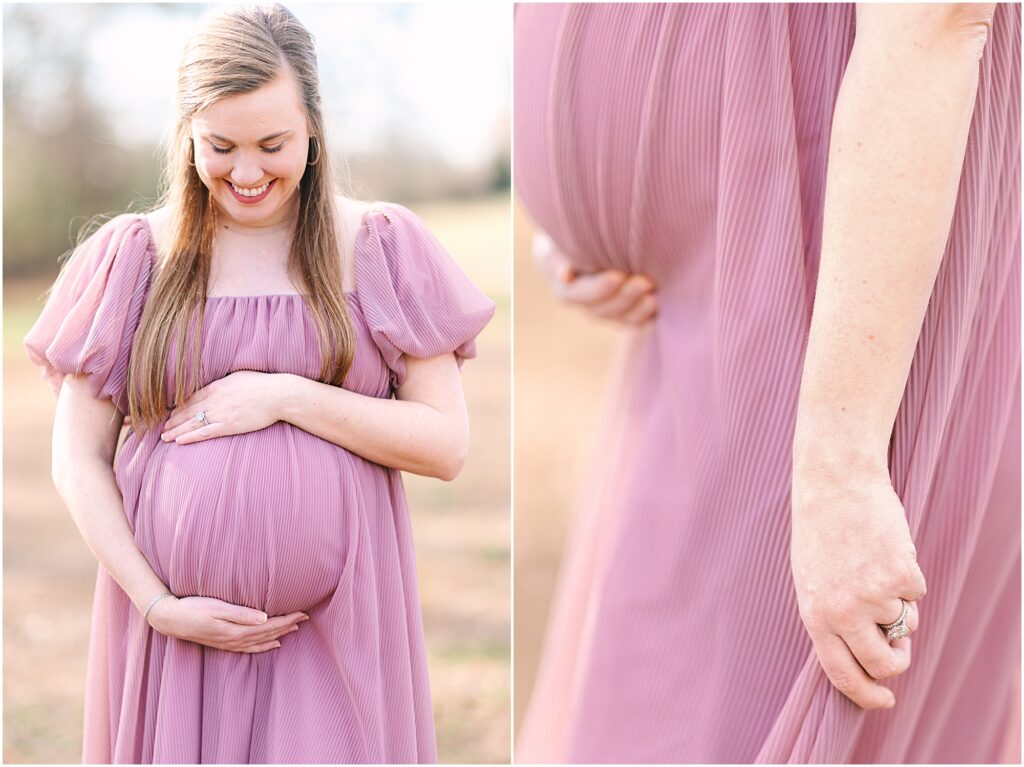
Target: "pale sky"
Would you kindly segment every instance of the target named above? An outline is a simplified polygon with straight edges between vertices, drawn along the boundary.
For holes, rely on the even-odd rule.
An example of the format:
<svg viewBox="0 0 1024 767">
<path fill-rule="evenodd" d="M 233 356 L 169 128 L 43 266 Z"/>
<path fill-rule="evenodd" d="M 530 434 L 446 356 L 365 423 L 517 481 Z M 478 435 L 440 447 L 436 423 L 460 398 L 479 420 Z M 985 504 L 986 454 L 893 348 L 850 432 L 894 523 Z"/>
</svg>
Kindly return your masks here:
<svg viewBox="0 0 1024 767">
<path fill-rule="evenodd" d="M 390 129 L 421 137 L 457 167 L 472 167 L 491 158 L 500 142 L 508 140 L 509 130 L 499 131 L 501 122 L 511 120 L 511 7 L 506 4 L 343 4 L 289 3 L 288 8 L 310 29 L 316 40 L 324 103 L 335 146 L 344 153 L 377 149 Z M 167 17 L 144 4 L 126 4 L 111 22 L 94 29 L 90 40 L 92 87 L 99 103 L 106 104 L 116 130 L 113 141 L 155 143 L 172 123 L 176 68 L 185 41 L 204 12 L 222 5 L 196 6 L 194 17 Z M 53 5 L 55 17 L 62 14 L 61 5 Z"/>
</svg>

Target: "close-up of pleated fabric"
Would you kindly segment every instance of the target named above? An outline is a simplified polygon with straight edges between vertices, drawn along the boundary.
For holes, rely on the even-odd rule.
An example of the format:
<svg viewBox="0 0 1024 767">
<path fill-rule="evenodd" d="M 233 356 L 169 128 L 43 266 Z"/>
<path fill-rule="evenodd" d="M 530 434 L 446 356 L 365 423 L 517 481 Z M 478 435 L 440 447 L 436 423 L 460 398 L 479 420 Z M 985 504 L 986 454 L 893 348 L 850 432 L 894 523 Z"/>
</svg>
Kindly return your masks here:
<svg viewBox="0 0 1024 767">
<path fill-rule="evenodd" d="M 438 760 L 409 512 L 400 471 L 374 462 L 282 420 L 260 430 L 181 445 L 159 439 L 163 426 L 126 436 L 115 461 L 114 474 L 138 548 L 173 594 L 206 596 L 280 615 L 302 610 L 311 616 L 298 632 L 283 637 L 280 651 L 252 653 L 221 650 L 168 636 L 153 629 L 103 566 L 98 567 L 89 646 L 83 762 L 101 763 L 420 763 Z M 425 358 L 452 352 L 458 364 L 476 356 L 475 338 L 493 315 L 495 303 L 475 287 L 418 217 L 400 204 L 377 203 L 368 208 L 355 239 L 355 289 L 345 294 L 355 331 L 356 353 L 344 387 L 366 396 L 388 398 L 407 376 L 404 355 Z M 30 356 L 57 392 L 66 374 L 87 375 L 92 396 L 110 398 L 127 413 L 127 373 L 133 342 L 155 269 L 156 248 L 146 217 L 123 213 L 104 224 L 78 249 L 25 342 Z M 321 369 L 316 320 L 300 294 L 209 296 L 205 309 L 201 368 L 203 385 L 239 370 L 272 370 L 317 380 Z M 173 363 L 168 364 L 167 395 L 173 401 Z"/>
<path fill-rule="evenodd" d="M 888 466 L 928 583 L 909 671 L 885 682 L 898 700 L 894 709 L 863 711 L 835 688 L 822 670 L 800 617 L 790 567 L 792 446 L 798 395 L 821 250 L 824 194 L 833 110 L 856 34 L 854 4 L 668 4 L 518 4 L 514 16 L 514 173 L 516 192 L 533 220 L 582 273 L 610 268 L 649 274 L 657 283 L 658 315 L 651 327 L 630 333 L 615 363 L 597 444 L 603 445 L 578 500 L 545 637 L 543 656 L 514 752 L 515 762 L 978 763 L 999 761 L 1019 735 L 1020 601 L 1020 59 L 1021 6 L 998 4 L 980 64 L 978 87 L 952 223 L 891 437 Z"/>
</svg>

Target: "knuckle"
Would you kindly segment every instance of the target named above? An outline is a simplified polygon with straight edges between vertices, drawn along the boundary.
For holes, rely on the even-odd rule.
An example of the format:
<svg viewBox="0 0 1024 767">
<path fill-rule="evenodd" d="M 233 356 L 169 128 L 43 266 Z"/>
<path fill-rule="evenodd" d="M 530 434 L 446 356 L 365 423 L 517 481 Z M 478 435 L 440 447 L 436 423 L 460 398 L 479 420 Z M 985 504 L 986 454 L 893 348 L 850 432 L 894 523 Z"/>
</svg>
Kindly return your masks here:
<svg viewBox="0 0 1024 767">
<path fill-rule="evenodd" d="M 806 622 L 817 623 L 824 623 L 826 618 L 831 617 L 833 604 L 812 594 L 806 596 L 799 601 L 799 607 L 800 613 Z"/>
<path fill-rule="evenodd" d="M 922 583 L 924 579 L 920 564 L 916 556 L 916 552 L 913 552 L 905 561 L 905 573 L 910 575 L 911 578 Z"/>
<path fill-rule="evenodd" d="M 829 616 L 831 622 L 838 626 L 851 627 L 857 623 L 858 613 L 857 606 L 853 600 L 843 600 L 832 606 Z"/>
<path fill-rule="evenodd" d="M 844 671 L 839 669 L 832 669 L 829 674 L 829 678 L 835 688 L 848 697 L 853 698 L 853 693 L 856 688 L 856 681 L 851 675 Z"/>
<path fill-rule="evenodd" d="M 826 630 L 830 627 L 830 617 L 820 605 L 813 603 L 800 606 L 800 615 L 806 627 L 809 631 Z"/>
<path fill-rule="evenodd" d="M 895 663 L 890 659 L 878 659 L 869 663 L 869 667 L 866 669 L 871 677 L 875 679 L 884 679 L 889 678 L 899 673 Z"/>
<path fill-rule="evenodd" d="M 908 613 L 908 616 L 906 621 L 908 629 L 912 632 L 916 631 L 919 625 L 919 614 L 917 610 L 913 610 Z"/>
</svg>

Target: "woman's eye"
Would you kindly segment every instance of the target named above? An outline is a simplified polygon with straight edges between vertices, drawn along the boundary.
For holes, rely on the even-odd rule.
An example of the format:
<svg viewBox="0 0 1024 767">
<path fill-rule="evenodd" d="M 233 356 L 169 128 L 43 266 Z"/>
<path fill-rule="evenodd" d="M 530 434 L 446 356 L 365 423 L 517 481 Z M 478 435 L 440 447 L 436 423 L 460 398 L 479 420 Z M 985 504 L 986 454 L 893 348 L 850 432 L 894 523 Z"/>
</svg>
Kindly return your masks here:
<svg viewBox="0 0 1024 767">
<path fill-rule="evenodd" d="M 283 147 L 283 142 L 275 147 L 263 147 L 263 151 L 267 153 L 274 153 L 280 151 Z M 211 146 L 216 153 L 225 154 L 230 152 L 232 148 L 222 148 L 212 144 Z"/>
</svg>

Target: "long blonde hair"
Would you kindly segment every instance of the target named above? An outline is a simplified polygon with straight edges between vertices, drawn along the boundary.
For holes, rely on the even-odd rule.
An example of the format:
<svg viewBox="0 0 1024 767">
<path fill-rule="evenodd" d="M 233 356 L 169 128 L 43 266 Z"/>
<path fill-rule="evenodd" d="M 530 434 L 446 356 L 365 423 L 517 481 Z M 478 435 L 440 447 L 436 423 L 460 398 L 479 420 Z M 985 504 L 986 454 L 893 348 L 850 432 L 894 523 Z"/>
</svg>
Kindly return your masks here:
<svg viewBox="0 0 1024 767">
<path fill-rule="evenodd" d="M 187 44 L 178 70 L 177 125 L 167 149 L 157 207 L 167 207 L 171 223 L 160 247 L 154 282 L 136 334 L 128 376 L 128 399 L 133 428 L 141 431 L 156 426 L 167 414 L 165 379 L 172 343 L 176 348 L 174 403 L 182 404 L 199 388 L 201 338 L 210 270 L 215 216 L 210 192 L 189 161 L 191 145 L 190 120 L 198 112 L 224 97 L 255 91 L 288 70 L 297 80 L 311 135 L 315 136 L 319 158 L 307 166 L 299 187 L 298 217 L 288 263 L 288 272 L 305 290 L 302 296 L 317 324 L 321 348 L 321 380 L 339 386 L 353 361 L 354 333 L 343 292 L 340 241 L 342 225 L 336 213 L 330 157 L 321 105 L 314 39 L 290 11 L 277 3 L 271 7 L 251 6 L 232 8 L 210 20 Z"/>
</svg>

